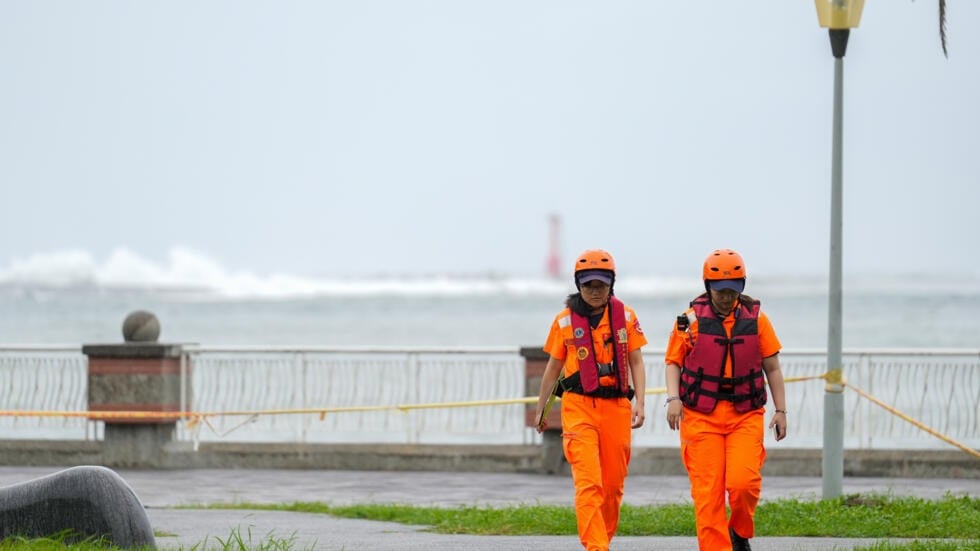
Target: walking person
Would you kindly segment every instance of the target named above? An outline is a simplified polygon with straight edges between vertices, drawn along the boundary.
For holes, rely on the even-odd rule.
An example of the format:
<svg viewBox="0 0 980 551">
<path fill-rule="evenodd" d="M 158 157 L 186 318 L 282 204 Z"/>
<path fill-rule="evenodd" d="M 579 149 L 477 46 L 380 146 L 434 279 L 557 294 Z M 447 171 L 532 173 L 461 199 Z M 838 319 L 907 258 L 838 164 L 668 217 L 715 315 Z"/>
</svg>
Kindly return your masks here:
<svg viewBox="0 0 980 551">
<path fill-rule="evenodd" d="M 767 380 L 772 396 L 773 415 L 768 424 L 777 441 L 785 438 L 787 429 L 785 386 L 778 356 L 781 346 L 770 321 L 761 310 L 759 301 L 744 294 L 746 271 L 742 257 L 735 251 L 723 249 L 711 252 L 703 264 L 704 293 L 693 300 L 685 313 L 677 318 L 666 350 L 667 422 L 672 430 L 680 429 L 682 459 L 689 476 L 696 517 L 698 543 L 700 551 L 751 551 L 749 541 L 754 535 L 754 513 L 761 494 L 761 468 L 765 460 L 764 433 Z M 726 492 L 732 516 L 726 519 Z"/>
<path fill-rule="evenodd" d="M 634 311 L 614 296 L 616 270 L 612 256 L 604 250 L 587 250 L 576 259 L 573 281 L 579 291 L 567 297 L 564 309 L 554 319 L 544 349 L 550 356 L 542 378 L 536 414 L 538 433 L 549 427 L 542 414 L 554 388 L 561 397 L 562 444 L 565 457 L 570 464 L 575 491 L 574 500 L 579 538 L 586 551 L 606 551 L 617 529 L 631 449 L 631 428 L 639 428 L 644 423 L 645 371 L 641 349 L 647 342 Z"/>
</svg>

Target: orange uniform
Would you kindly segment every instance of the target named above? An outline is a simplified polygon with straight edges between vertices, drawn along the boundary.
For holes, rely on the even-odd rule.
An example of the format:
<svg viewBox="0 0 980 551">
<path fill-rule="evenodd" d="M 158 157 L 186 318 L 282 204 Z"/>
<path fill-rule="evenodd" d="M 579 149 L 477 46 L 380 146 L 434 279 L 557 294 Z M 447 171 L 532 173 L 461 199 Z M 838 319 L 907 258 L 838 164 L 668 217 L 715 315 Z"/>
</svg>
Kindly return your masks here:
<svg viewBox="0 0 980 551">
<path fill-rule="evenodd" d="M 764 445 L 764 408 L 760 407 L 743 413 L 736 412 L 731 401 L 720 400 L 711 413 L 703 413 L 689 407 L 684 407 L 680 428 L 682 458 L 689 475 L 696 516 L 698 541 L 701 551 L 714 551 L 732 549 L 729 528 L 745 539 L 754 536 L 754 514 L 761 492 L 761 468 L 766 456 Z M 690 309 L 686 312 L 691 320 L 688 331 L 681 331 L 676 323 L 670 337 L 665 358 L 666 363 L 683 366 L 698 337 L 698 321 Z M 758 319 L 759 348 L 763 358 L 768 358 L 778 353 L 781 345 L 769 320 L 764 313 L 759 312 Z M 736 319 L 735 311 L 739 308 L 738 304 L 721 323 L 730 339 Z M 732 377 L 731 355 L 726 357 L 724 377 Z M 726 518 L 726 491 L 731 511 L 731 519 Z"/>
<path fill-rule="evenodd" d="M 588 551 L 606 551 L 617 529 L 620 509 L 631 449 L 631 402 L 627 397 L 601 398 L 566 391 L 561 398 L 562 433 L 564 454 L 571 467 L 575 489 L 575 506 L 580 541 Z M 557 315 L 551 327 L 544 350 L 557 360 L 563 362 L 564 377 L 568 377 L 578 372 L 578 356 L 581 352 L 575 346 L 570 310 L 566 309 Z M 592 330 L 592 343 L 596 362 L 604 364 L 612 362 L 614 357 L 613 341 L 615 336 L 610 321 L 610 310 L 607 306 L 601 320 Z M 634 311 L 625 306 L 627 346 L 630 353 L 647 344 Z M 617 381 L 615 375 L 603 375 L 599 377 L 600 387 L 615 387 Z"/>
</svg>

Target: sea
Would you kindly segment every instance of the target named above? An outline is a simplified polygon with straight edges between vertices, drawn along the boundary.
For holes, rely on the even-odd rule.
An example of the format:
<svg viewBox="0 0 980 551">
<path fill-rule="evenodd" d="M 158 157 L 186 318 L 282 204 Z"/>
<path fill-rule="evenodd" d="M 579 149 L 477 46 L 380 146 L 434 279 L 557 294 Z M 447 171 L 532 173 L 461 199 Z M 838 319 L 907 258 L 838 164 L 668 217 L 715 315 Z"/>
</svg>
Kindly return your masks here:
<svg viewBox="0 0 980 551">
<path fill-rule="evenodd" d="M 0 267 L 0 344 L 77 344 L 122 342 L 122 323 L 129 313 L 142 309 L 154 313 L 161 324 L 160 342 L 212 345 L 380 346 L 393 347 L 542 346 L 554 317 L 562 308 L 566 296 L 575 290 L 569 277 L 555 279 L 544 276 L 494 273 L 344 276 L 262 275 L 231 273 L 205 259 L 196 258 L 197 269 L 177 272 L 154 268 L 134 255 L 118 255 L 102 266 L 77 253 L 66 253 Z M 980 348 L 980 273 L 964 274 L 845 275 L 843 279 L 842 338 L 844 348 Z M 826 348 L 828 331 L 828 277 L 810 274 L 750 276 L 745 293 L 762 300 L 762 307 L 772 321 L 784 348 Z M 652 350 L 665 348 L 672 322 L 704 288 L 699 278 L 645 274 L 619 277 L 614 293 L 636 311 Z"/>
</svg>

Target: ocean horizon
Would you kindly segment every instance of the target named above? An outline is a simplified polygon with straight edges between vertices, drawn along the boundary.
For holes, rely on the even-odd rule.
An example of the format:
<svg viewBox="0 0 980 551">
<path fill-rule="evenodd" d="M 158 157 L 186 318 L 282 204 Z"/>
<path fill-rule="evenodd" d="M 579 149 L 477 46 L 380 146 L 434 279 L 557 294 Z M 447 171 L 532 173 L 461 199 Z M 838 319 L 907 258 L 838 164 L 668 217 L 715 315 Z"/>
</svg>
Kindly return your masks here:
<svg viewBox="0 0 980 551">
<path fill-rule="evenodd" d="M 133 310 L 150 310 L 162 322 L 161 341 L 213 344 L 348 346 L 539 346 L 543 341 L 553 318 L 574 288 L 570 276 L 556 279 L 548 276 L 492 273 L 310 276 L 229 271 L 204 254 L 175 249 L 166 265 L 160 265 L 121 249 L 99 264 L 87 253 L 75 251 L 38 255 L 0 267 L 0 344 L 71 344 L 120 341 L 122 320 Z M 845 274 L 843 280 L 843 340 L 846 347 L 980 348 L 980 274 Z M 828 289 L 827 277 L 817 274 L 750 275 L 745 293 L 760 299 L 785 347 L 810 348 L 826 346 Z M 629 274 L 616 279 L 615 294 L 635 309 L 652 348 L 662 348 L 673 320 L 703 288 L 697 276 Z"/>
</svg>

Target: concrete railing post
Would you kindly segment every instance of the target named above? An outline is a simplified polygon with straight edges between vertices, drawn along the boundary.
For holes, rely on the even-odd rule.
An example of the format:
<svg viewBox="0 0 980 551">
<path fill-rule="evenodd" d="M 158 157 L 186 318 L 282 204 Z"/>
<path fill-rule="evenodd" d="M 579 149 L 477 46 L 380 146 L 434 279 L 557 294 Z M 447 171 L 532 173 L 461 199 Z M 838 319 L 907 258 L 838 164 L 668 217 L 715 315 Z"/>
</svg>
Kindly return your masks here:
<svg viewBox="0 0 980 551">
<path fill-rule="evenodd" d="M 547 417 L 547 421 L 550 428 L 542 433 L 542 450 L 541 461 L 542 471 L 551 474 L 562 473 L 566 471 L 561 436 L 561 423 L 560 404 L 556 403 L 551 409 Z M 541 380 L 550 355 L 539 348 L 533 347 L 521 347 L 520 354 L 525 360 L 525 396 L 539 396 Z M 539 420 L 535 418 L 536 402 L 526 405 L 525 412 L 525 425 L 532 428 L 536 427 Z"/>
<path fill-rule="evenodd" d="M 164 457 L 164 447 L 174 439 L 177 419 L 152 414 L 163 412 L 179 412 L 181 408 L 181 357 L 183 350 L 181 345 L 157 343 L 159 324 L 150 312 L 138 311 L 129 315 L 123 325 L 124 344 L 83 344 L 82 351 L 88 358 L 88 410 L 92 412 L 134 412 L 130 415 L 106 419 L 103 446 L 103 464 L 112 467 L 160 467 Z M 184 381 L 184 388 L 189 398 L 191 392 L 190 381 Z"/>
</svg>

